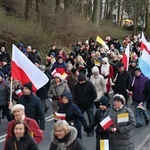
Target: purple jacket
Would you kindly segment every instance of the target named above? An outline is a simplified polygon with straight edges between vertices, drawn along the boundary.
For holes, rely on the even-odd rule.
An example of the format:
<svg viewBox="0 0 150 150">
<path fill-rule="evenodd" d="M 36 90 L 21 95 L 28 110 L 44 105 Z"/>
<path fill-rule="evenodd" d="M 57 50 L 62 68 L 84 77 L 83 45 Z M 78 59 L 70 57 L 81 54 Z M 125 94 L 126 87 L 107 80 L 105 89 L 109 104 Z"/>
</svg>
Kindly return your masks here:
<svg viewBox="0 0 150 150">
<path fill-rule="evenodd" d="M 142 93 L 146 82 L 149 80 L 148 77 L 145 76 L 141 74 L 141 75 L 137 77 L 135 76 L 131 78 L 129 85 L 129 91 L 131 87 L 133 93 L 132 97 L 133 101 L 141 102 L 142 100 Z M 135 77 L 135 79 L 134 83 L 132 88 L 131 86 L 134 79 Z"/>
</svg>

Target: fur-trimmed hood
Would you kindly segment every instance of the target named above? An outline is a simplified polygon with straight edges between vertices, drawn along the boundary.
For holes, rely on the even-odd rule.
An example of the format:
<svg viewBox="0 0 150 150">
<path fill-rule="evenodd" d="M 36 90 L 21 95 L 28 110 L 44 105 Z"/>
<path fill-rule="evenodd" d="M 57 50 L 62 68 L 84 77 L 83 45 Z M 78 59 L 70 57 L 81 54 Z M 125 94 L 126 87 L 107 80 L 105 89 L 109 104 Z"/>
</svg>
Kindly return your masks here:
<svg viewBox="0 0 150 150">
<path fill-rule="evenodd" d="M 55 137 L 54 130 L 52 131 L 51 136 L 51 140 L 54 144 L 58 145 L 58 146 L 60 150 L 64 150 L 64 147 L 66 147 L 70 145 L 72 142 L 73 144 L 73 142 L 77 137 L 77 131 L 75 127 L 70 126 L 71 132 L 70 130 L 70 135 L 67 141 L 63 142 L 62 143 L 58 141 Z"/>
</svg>

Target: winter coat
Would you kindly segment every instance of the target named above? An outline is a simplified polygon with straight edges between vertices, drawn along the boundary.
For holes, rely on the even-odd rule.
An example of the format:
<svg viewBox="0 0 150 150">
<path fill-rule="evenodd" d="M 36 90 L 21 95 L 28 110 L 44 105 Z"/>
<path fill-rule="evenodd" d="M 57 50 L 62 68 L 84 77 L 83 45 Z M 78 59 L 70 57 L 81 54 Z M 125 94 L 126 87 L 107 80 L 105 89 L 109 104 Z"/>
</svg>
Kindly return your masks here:
<svg viewBox="0 0 150 150">
<path fill-rule="evenodd" d="M 58 85 L 57 86 L 54 79 L 52 79 L 51 82 L 50 87 L 48 91 L 48 97 L 52 98 L 53 100 L 55 96 L 56 97 L 59 97 L 60 96 L 65 92 L 70 92 L 69 88 L 66 81 L 65 80 L 61 80 L 61 83 Z"/>
<path fill-rule="evenodd" d="M 79 108 L 82 110 L 88 109 L 94 106 L 93 103 L 94 101 L 97 97 L 96 89 L 95 88 L 93 84 L 94 83 L 90 83 L 92 82 L 86 80 L 85 82 L 81 84 L 78 81 L 77 84 L 75 86 L 75 101 Z"/>
<path fill-rule="evenodd" d="M 72 92 L 73 99 L 74 101 L 75 97 L 74 90 L 75 85 L 77 82 L 77 76 L 76 76 L 72 73 L 71 73 L 67 76 L 66 81 L 67 79 L 67 83 L 69 87 L 71 94 Z"/>
<path fill-rule="evenodd" d="M 95 131 L 96 133 L 96 137 L 100 138 L 99 137 L 101 138 L 99 139 L 108 139 L 108 132 L 103 130 L 103 129 L 100 124 L 101 120 L 102 121 L 105 111 L 106 110 L 101 110 L 99 107 L 96 111 L 94 118 L 94 121 L 91 123 L 90 124 L 88 127 L 90 129 L 91 129 L 96 126 L 97 126 Z"/>
<path fill-rule="evenodd" d="M 116 94 L 117 93 L 122 94 L 125 98 L 126 100 L 128 97 L 126 89 L 128 89 L 129 82 L 130 80 L 130 76 L 128 72 L 129 71 L 124 70 L 122 73 L 118 72 L 116 72 L 115 78 L 117 75 L 117 81 L 116 79 L 114 93 Z"/>
<path fill-rule="evenodd" d="M 99 100 L 104 94 L 105 92 L 106 94 L 106 88 L 104 80 L 104 77 L 101 75 L 96 76 L 96 78 L 93 74 L 90 78 L 90 80 L 93 84 L 95 87 L 97 94 L 97 98 L 95 99 Z"/>
<path fill-rule="evenodd" d="M 6 144 L 6 149 L 4 150 L 16 150 L 15 148 L 15 144 L 13 143 L 16 143 L 17 150 L 39 150 L 39 149 L 36 143 L 32 137 L 27 133 L 25 133 L 25 135 L 18 141 L 15 136 L 13 136 L 8 140 Z"/>
<path fill-rule="evenodd" d="M 55 68 L 57 72 L 61 74 L 63 74 L 66 70 L 66 63 L 65 62 L 59 63 L 57 60 L 53 65 L 51 69 L 51 72 L 55 70 Z"/>
<path fill-rule="evenodd" d="M 35 94 L 31 93 L 32 94 L 28 97 L 26 97 L 23 95 L 19 98 L 17 103 L 20 104 L 24 105 L 25 109 L 25 112 L 26 116 L 31 118 L 37 121 L 37 123 L 38 123 L 40 119 L 40 127 L 43 131 L 45 127 L 45 124 L 44 111 L 41 101 Z"/>
<path fill-rule="evenodd" d="M 2 79 L 2 81 L 0 83 L 0 106 L 4 106 L 8 105 L 9 100 L 10 96 L 10 87 L 6 81 Z"/>
<path fill-rule="evenodd" d="M 42 58 L 39 52 L 37 50 L 35 53 L 31 52 L 29 53 L 28 57 L 33 63 L 38 62 L 38 64 L 41 64 L 42 62 Z"/>
<path fill-rule="evenodd" d="M 82 113 L 78 107 L 77 105 L 72 103 L 72 99 L 71 94 L 68 93 L 70 92 L 66 92 L 62 94 L 64 95 L 62 96 L 65 96 L 69 98 L 69 102 L 65 104 L 60 105 L 58 112 L 61 113 L 66 114 L 66 121 L 74 121 L 75 125 L 75 126 L 77 129 L 78 131 L 78 127 L 79 121 L 80 121 L 84 127 L 85 129 L 87 126 L 87 124 L 85 119 Z"/>
<path fill-rule="evenodd" d="M 132 100 L 137 102 L 141 102 L 142 100 L 142 93 L 146 82 L 149 80 L 148 77 L 145 76 L 141 74 L 141 75 L 137 77 L 135 76 L 132 78 L 131 79 L 129 85 L 129 90 L 132 89 L 132 94 L 133 92 L 132 96 Z M 133 87 L 132 85 L 133 82 Z"/>
<path fill-rule="evenodd" d="M 149 111 L 150 109 L 150 80 L 148 80 L 145 84 L 142 95 L 142 101 L 145 102 L 146 100 L 146 107 Z"/>
<path fill-rule="evenodd" d="M 117 129 L 116 133 L 111 132 L 111 127 L 108 128 L 109 136 L 109 150 L 134 150 L 133 135 L 133 130 L 136 124 L 135 117 L 131 109 L 124 106 L 120 109 L 118 110 L 114 109 L 114 108 L 112 105 L 111 107 L 107 109 L 104 115 L 104 118 L 108 116 L 112 119 L 113 123 L 115 124 Z M 128 113 L 129 115 L 129 120 L 128 122 L 124 122 L 118 123 L 117 120 L 117 114 Z"/>
<path fill-rule="evenodd" d="M 52 140 L 49 150 L 85 150 L 85 147 L 83 145 L 81 140 L 77 138 L 77 131 L 74 127 L 70 127 L 71 129 L 70 134 L 68 138 L 65 142 L 59 142 L 56 138 L 54 133 L 54 129 L 52 132 L 51 137 L 51 142 Z"/>
<path fill-rule="evenodd" d="M 34 139 L 36 142 L 36 143 L 40 143 L 42 141 L 43 137 L 43 133 L 41 129 L 39 127 L 36 121 L 33 119 L 26 117 L 25 117 L 24 121 L 26 122 L 29 127 L 31 132 L 32 132 Z M 11 120 L 13 121 L 9 122 L 7 130 L 7 134 L 5 142 L 6 145 L 6 143 L 12 136 L 12 132 L 11 132 L 13 125 L 16 121 L 17 120 Z"/>
</svg>

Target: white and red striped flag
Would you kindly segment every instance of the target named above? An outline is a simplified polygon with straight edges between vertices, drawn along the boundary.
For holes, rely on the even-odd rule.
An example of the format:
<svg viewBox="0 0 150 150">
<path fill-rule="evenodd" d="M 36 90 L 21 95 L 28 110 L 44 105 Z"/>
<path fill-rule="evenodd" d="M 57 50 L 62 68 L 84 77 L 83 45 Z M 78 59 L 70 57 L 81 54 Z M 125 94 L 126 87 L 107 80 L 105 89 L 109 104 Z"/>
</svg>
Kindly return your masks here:
<svg viewBox="0 0 150 150">
<path fill-rule="evenodd" d="M 129 55 L 130 51 L 129 48 L 130 50 L 129 44 L 128 44 L 125 50 L 125 52 L 122 59 L 122 64 L 123 62 L 124 66 L 128 72 L 129 62 Z"/>
<path fill-rule="evenodd" d="M 144 33 L 142 31 L 141 40 L 141 49 L 143 52 L 144 48 L 149 54 L 150 52 L 150 43 L 146 41 L 148 40 L 145 39 Z"/>
<path fill-rule="evenodd" d="M 11 74 L 12 78 L 19 80 L 22 84 L 23 85 L 27 83 L 28 82 L 32 82 L 33 86 L 33 91 L 35 91 L 37 90 L 46 84 L 49 80 L 47 76 L 37 67 L 16 47 L 13 43 L 12 53 L 12 57 L 11 70 Z"/>
<path fill-rule="evenodd" d="M 104 130 L 105 130 L 111 126 L 113 124 L 114 124 L 112 120 L 108 115 L 107 117 L 100 122 L 100 124 Z"/>
</svg>

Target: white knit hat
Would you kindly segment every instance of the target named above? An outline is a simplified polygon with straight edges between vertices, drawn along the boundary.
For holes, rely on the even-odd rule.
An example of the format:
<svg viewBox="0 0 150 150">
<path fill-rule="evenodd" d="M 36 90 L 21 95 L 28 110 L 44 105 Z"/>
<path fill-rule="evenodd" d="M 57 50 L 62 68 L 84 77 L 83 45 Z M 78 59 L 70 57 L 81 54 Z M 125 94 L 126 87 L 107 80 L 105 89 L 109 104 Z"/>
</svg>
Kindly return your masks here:
<svg viewBox="0 0 150 150">
<path fill-rule="evenodd" d="M 106 57 L 102 58 L 102 61 L 106 62 L 107 63 L 108 63 L 108 59 L 109 58 Z"/>
<path fill-rule="evenodd" d="M 11 110 L 12 115 L 15 110 L 21 110 L 19 109 L 24 110 L 26 108 L 21 104 L 17 104 L 13 106 Z"/>
<path fill-rule="evenodd" d="M 96 66 L 95 65 L 92 69 L 92 73 L 98 73 L 99 71 L 98 67 Z"/>
</svg>

